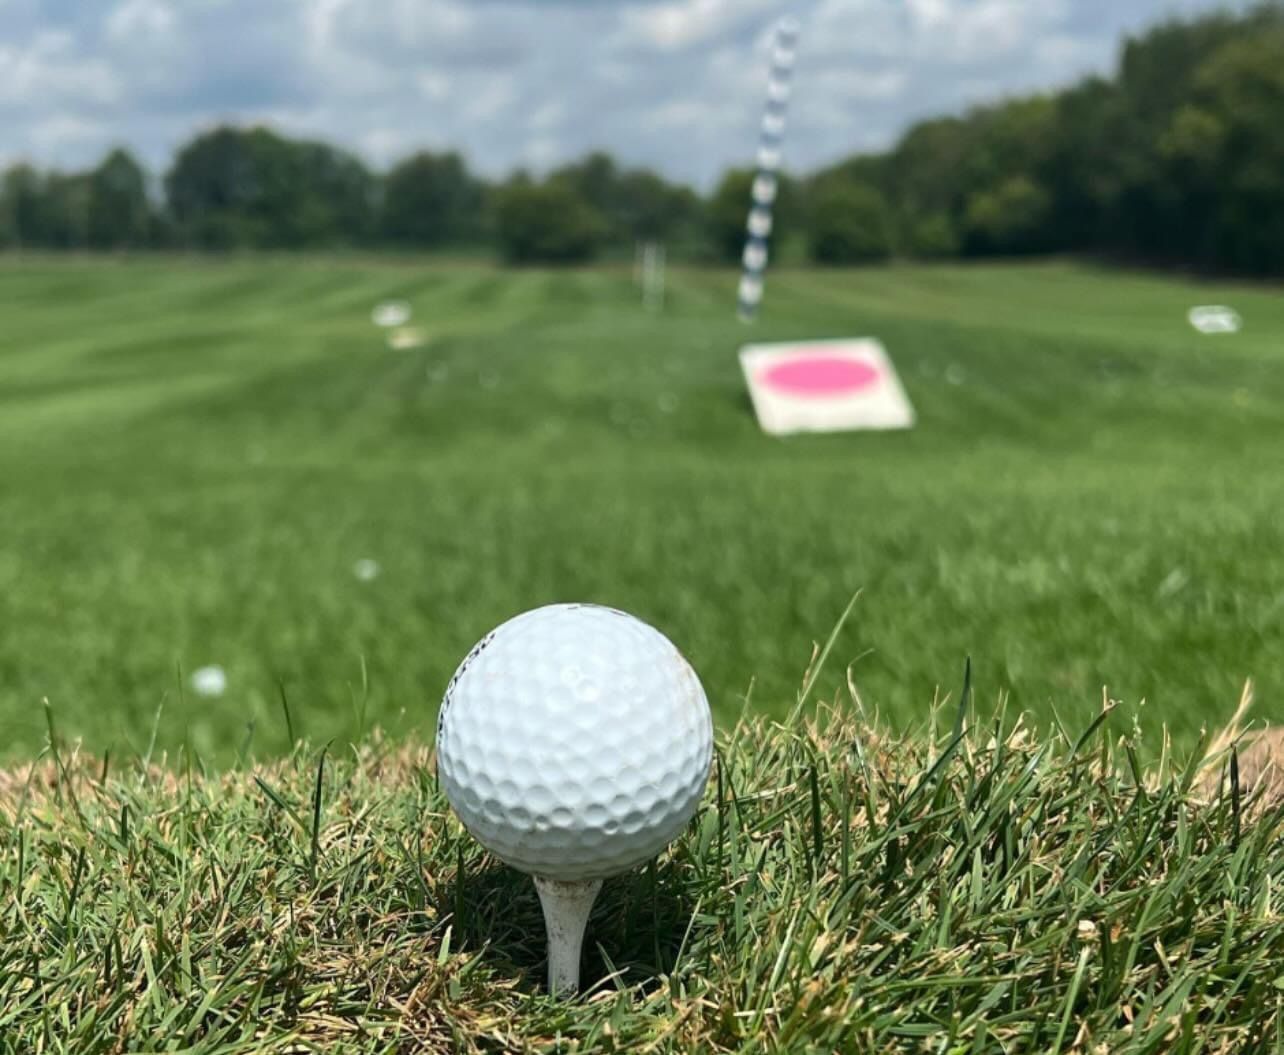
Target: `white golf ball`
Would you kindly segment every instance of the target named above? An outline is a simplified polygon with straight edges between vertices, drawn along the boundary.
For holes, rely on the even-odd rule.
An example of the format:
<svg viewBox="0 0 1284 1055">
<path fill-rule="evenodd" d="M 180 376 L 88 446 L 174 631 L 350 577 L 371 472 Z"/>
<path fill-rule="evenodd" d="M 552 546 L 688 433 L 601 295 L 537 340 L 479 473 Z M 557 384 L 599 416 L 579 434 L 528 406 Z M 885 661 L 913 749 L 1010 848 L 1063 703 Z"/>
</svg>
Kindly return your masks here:
<svg viewBox="0 0 1284 1055">
<path fill-rule="evenodd" d="M 208 698 L 222 696 L 226 690 L 227 684 L 227 678 L 224 670 L 220 666 L 211 665 L 195 669 L 191 674 L 190 683 L 197 695 Z"/>
<path fill-rule="evenodd" d="M 372 310 L 371 317 L 373 323 L 380 327 L 399 327 L 408 322 L 411 316 L 411 309 L 409 304 L 403 301 L 388 301 L 379 304 Z"/>
<path fill-rule="evenodd" d="M 595 605 L 561 604 L 531 610 L 499 626 L 474 647 L 449 683 L 436 727 L 438 771 L 447 797 L 469 833 L 496 856 L 517 869 L 543 878 L 570 881 L 598 879 L 624 872 L 651 859 L 679 834 L 695 811 L 706 784 L 712 757 L 712 723 L 708 702 L 697 675 L 675 646 L 660 632 L 626 613 Z"/>
</svg>

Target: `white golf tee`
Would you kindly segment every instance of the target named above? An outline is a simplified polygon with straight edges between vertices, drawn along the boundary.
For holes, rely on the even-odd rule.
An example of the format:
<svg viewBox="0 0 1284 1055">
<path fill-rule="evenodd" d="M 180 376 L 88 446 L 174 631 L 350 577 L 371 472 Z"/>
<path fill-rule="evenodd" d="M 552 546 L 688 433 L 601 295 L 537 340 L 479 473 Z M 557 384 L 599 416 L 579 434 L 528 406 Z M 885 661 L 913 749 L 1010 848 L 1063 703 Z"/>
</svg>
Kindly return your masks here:
<svg viewBox="0 0 1284 1055">
<path fill-rule="evenodd" d="M 548 988 L 551 995 L 572 995 L 579 990 L 579 970 L 583 938 L 592 906 L 602 885 L 602 880 L 564 881 L 534 876 L 534 881 L 541 903 L 546 925 L 548 948 Z"/>
</svg>

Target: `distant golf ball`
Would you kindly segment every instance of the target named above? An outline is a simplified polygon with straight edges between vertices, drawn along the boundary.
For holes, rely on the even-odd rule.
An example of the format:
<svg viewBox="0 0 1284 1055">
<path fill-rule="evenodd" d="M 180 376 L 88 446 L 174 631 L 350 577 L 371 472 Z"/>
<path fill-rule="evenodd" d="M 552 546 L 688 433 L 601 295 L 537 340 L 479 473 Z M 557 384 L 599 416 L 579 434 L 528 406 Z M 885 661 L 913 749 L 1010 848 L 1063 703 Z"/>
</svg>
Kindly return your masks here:
<svg viewBox="0 0 1284 1055">
<path fill-rule="evenodd" d="M 353 566 L 353 574 L 359 581 L 366 582 L 372 581 L 380 574 L 380 566 L 375 560 L 368 558 L 363 558 L 356 561 Z"/>
<path fill-rule="evenodd" d="M 403 301 L 388 301 L 378 305 L 372 310 L 371 317 L 373 323 L 380 327 L 399 327 L 408 322 L 411 316 L 411 309 L 409 304 Z"/>
<path fill-rule="evenodd" d="M 191 687 L 197 695 L 208 698 L 222 696 L 226 690 L 227 678 L 223 669 L 216 665 L 212 665 L 199 668 L 193 671 L 190 679 Z"/>
<path fill-rule="evenodd" d="M 675 646 L 660 632 L 626 613 L 595 605 L 561 604 L 531 610 L 499 626 L 473 648 L 448 685 L 437 724 L 438 773 L 448 799 L 468 831 L 497 857 L 517 869 L 545 879 L 569 881 L 598 879 L 624 872 L 651 859 L 679 834 L 697 808 L 710 770 L 713 728 L 708 703 L 697 675 Z"/>
</svg>

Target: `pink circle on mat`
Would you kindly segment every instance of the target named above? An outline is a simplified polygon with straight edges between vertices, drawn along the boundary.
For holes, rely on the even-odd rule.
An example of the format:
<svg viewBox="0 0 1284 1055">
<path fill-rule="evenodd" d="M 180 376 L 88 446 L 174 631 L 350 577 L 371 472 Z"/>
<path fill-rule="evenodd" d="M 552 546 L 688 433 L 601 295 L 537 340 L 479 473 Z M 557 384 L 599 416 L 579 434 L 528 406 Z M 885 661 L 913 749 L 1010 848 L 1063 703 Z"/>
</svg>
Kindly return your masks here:
<svg viewBox="0 0 1284 1055">
<path fill-rule="evenodd" d="M 878 382 L 880 374 L 877 368 L 863 361 L 830 355 L 816 355 L 811 357 L 793 359 L 764 370 L 760 376 L 762 382 L 775 389 L 796 395 L 825 396 L 852 393 L 870 387 Z"/>
</svg>

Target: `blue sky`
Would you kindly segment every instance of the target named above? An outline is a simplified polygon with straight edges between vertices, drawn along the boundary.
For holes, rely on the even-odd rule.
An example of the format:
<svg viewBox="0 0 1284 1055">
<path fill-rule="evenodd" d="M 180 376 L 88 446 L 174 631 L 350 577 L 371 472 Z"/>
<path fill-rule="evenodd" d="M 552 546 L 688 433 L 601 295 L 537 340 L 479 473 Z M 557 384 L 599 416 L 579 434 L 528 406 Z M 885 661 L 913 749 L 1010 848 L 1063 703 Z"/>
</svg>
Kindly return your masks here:
<svg viewBox="0 0 1284 1055">
<path fill-rule="evenodd" d="M 1227 6 L 1213 0 L 675 0 L 0 0 L 0 163 L 22 157 L 46 165 L 74 166 L 91 162 L 113 144 L 129 145 L 158 172 L 192 130 L 224 121 L 257 122 L 343 144 L 380 166 L 416 148 L 459 148 L 479 170 L 496 175 L 520 164 L 539 169 L 599 147 L 704 186 L 724 167 L 751 159 L 765 82 L 770 27 L 781 14 L 795 13 L 803 24 L 786 151 L 787 164 L 803 170 L 859 150 L 885 147 L 911 121 L 1011 94 L 1055 86 L 1113 67 L 1121 37 L 1164 17 Z"/>
</svg>

